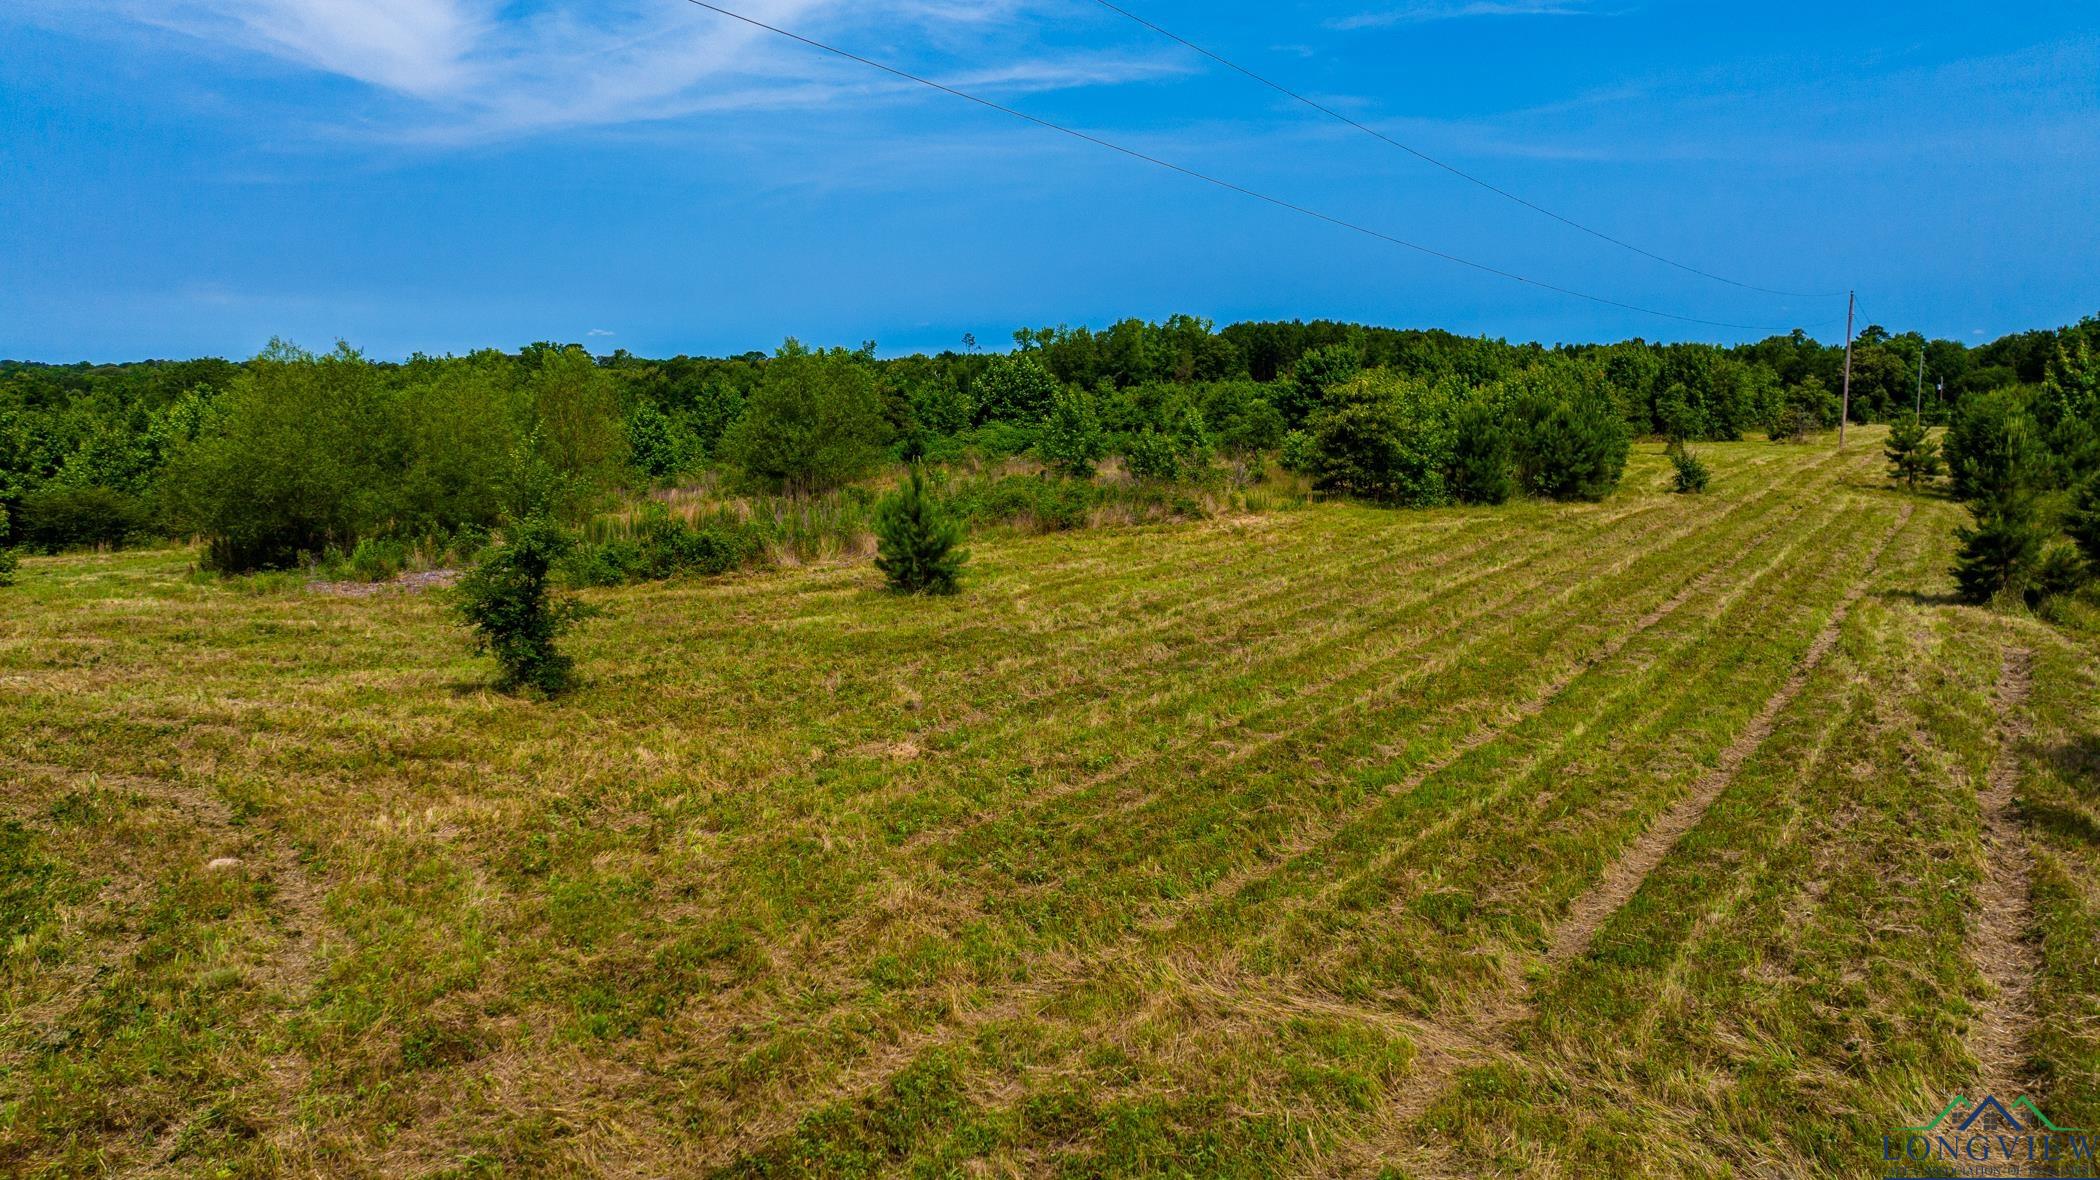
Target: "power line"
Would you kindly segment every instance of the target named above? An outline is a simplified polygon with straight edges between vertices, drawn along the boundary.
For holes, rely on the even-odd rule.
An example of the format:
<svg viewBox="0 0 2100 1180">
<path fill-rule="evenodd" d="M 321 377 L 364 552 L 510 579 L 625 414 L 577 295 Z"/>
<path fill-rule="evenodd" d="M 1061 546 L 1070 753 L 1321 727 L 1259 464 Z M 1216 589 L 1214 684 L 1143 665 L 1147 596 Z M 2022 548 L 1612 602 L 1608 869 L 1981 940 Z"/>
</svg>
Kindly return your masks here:
<svg viewBox="0 0 2100 1180">
<path fill-rule="evenodd" d="M 1732 279 L 1658 254 L 1564 216 L 1398 140 L 1366 124 L 1222 56 L 1108 0 L 1094 0 L 1103 7 L 1295 101 L 1497 195 L 1586 234 L 1652 260 L 1713 281 L 1751 291 L 1792 298 L 1843 298 L 1844 292 L 1797 292 L 1773 289 Z"/>
<path fill-rule="evenodd" d="M 1478 271 L 1559 294 L 1625 310 L 1698 325 L 1747 331 L 1778 332 L 1789 330 L 1776 327 L 1710 320 L 1641 306 L 1561 286 L 1441 251 L 1177 164 L 1025 112 L 765 22 L 704 0 L 685 0 L 691 4 L 804 45 L 1041 127 L 1182 175 L 1326 223 Z"/>
</svg>

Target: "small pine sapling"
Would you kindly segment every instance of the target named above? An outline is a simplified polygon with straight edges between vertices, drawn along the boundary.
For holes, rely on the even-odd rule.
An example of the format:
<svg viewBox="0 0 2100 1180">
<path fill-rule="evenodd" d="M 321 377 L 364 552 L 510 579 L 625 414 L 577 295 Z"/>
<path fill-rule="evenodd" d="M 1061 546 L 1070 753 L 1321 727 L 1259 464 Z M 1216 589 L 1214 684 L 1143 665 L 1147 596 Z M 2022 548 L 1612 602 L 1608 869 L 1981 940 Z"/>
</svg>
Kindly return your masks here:
<svg viewBox="0 0 2100 1180">
<path fill-rule="evenodd" d="M 1706 490 L 1710 481 L 1710 472 L 1707 466 L 1682 443 L 1672 443 L 1669 453 L 1674 469 L 1674 491 L 1680 494 L 1701 494 Z"/>
<path fill-rule="evenodd" d="M 874 525 L 878 540 L 876 564 L 895 591 L 908 594 L 950 595 L 960 590 L 960 574 L 969 554 L 957 548 L 964 535 L 964 525 L 944 509 L 926 489 L 921 468 L 913 464 L 908 482 L 877 504 Z"/>
<path fill-rule="evenodd" d="M 1903 483 L 1914 492 L 1920 485 L 1936 479 L 1942 468 L 1939 441 L 1929 438 L 1922 422 L 1914 421 L 1895 423 L 1885 445 L 1885 454 L 1891 466 L 1891 478 Z"/>
</svg>

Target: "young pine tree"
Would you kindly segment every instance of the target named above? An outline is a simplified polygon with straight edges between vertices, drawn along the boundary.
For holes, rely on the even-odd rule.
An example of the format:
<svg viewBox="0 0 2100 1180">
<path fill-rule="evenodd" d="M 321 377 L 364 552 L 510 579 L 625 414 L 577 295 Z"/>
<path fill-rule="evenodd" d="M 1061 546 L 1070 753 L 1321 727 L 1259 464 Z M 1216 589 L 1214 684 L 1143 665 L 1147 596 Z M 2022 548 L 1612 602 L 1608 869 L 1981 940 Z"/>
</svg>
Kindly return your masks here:
<svg viewBox="0 0 2100 1180">
<path fill-rule="evenodd" d="M 2065 521 L 2065 530 L 2076 543 L 2091 566 L 2100 569 L 2100 475 L 2084 482 L 2077 492 Z"/>
<path fill-rule="evenodd" d="M 556 639 L 591 611 L 575 599 L 554 594 L 550 585 L 553 566 L 574 547 L 573 537 L 546 516 L 529 516 L 511 525 L 504 542 L 461 580 L 456 591 L 456 611 L 474 633 L 474 650 L 493 655 L 503 670 L 497 686 L 505 691 L 531 687 L 550 697 L 568 688 L 573 680 L 573 660 L 556 648 Z"/>
<path fill-rule="evenodd" d="M 1960 544 L 1955 573 L 1961 597 L 1970 603 L 1987 604 L 2006 592 L 2025 590 L 2034 573 L 2046 537 L 2031 497 L 2016 491 L 1971 505 L 1975 526 L 1956 529 Z"/>
<path fill-rule="evenodd" d="M 1706 490 L 1710 481 L 1710 472 L 1707 466 L 1681 442 L 1674 442 L 1668 452 L 1674 468 L 1674 491 L 1681 494 L 1701 494 Z"/>
<path fill-rule="evenodd" d="M 927 491 L 919 465 L 913 464 L 908 482 L 877 505 L 874 524 L 878 539 L 877 568 L 883 572 L 894 590 L 908 594 L 948 595 L 958 593 L 960 574 L 969 554 L 956 547 L 963 538 L 963 524 L 948 514 Z"/>
<path fill-rule="evenodd" d="M 1899 420 L 1892 428 L 1885 446 L 1885 454 L 1891 465 L 1891 478 L 1905 483 L 1914 492 L 1922 482 L 1930 482 L 1941 473 L 1940 445 L 1937 440 L 1929 438 L 1922 424 L 1914 420 L 1907 421 Z"/>
</svg>

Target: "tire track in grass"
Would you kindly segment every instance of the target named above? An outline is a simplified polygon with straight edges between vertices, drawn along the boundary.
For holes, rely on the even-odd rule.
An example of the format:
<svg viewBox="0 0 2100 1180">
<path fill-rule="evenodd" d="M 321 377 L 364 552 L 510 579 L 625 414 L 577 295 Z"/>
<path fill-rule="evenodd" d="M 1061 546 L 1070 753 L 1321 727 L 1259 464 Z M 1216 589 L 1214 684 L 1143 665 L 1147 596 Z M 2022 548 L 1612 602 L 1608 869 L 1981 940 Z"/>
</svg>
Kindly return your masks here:
<svg viewBox="0 0 2100 1180">
<path fill-rule="evenodd" d="M 1766 703 L 1747 728 L 1723 752 L 1717 764 L 1703 776 L 1687 796 L 1655 822 L 1585 895 L 1578 899 L 1556 931 L 1546 956 L 1548 963 L 1557 966 L 1585 954 L 1604 922 L 1631 898 L 1651 873 L 1734 780 L 1742 764 L 1771 736 L 1781 713 L 1797 699 L 1838 641 L 1851 610 L 1864 595 L 1887 548 L 1913 516 L 1912 506 L 1905 504 L 1895 528 L 1878 544 L 1860 581 L 1849 591 L 1788 680 Z"/>
<path fill-rule="evenodd" d="M 73 790 L 110 785 L 127 797 L 167 807 L 189 821 L 221 853 L 203 866 L 204 872 L 240 872 L 269 886 L 268 902 L 260 904 L 271 921 L 272 943 L 256 981 L 264 991 L 277 993 L 284 1011 L 304 1006 L 319 982 L 327 933 L 339 944 L 344 940 L 326 916 L 324 889 L 311 877 L 292 842 L 277 830 L 241 822 L 218 792 L 188 781 L 188 775 L 160 776 L 86 771 L 13 757 L 7 762 L 18 771 L 47 778 Z M 279 1152 L 289 1147 L 289 1138 L 298 1135 L 303 1095 L 310 1085 L 311 1069 L 298 1049 L 285 1045 L 269 1056 L 266 1075 L 253 1079 L 275 1095 L 278 1115 L 265 1133 Z M 171 1166 L 194 1119 L 171 1122 L 153 1142 L 154 1169 Z M 136 945 L 129 939 L 105 947 L 107 965 L 114 966 Z M 217 1116 L 209 1104 L 200 1104 L 191 1114 L 207 1121 Z"/>
<path fill-rule="evenodd" d="M 2003 1096 L 2029 1093 L 2036 1010 L 2033 986 L 2041 971 L 2040 955 L 2030 936 L 2035 924 L 2031 887 L 2032 863 L 2016 800 L 2020 749 L 2029 734 L 2024 711 L 2032 685 L 2034 656 L 2030 649 L 2018 647 L 2006 651 L 1996 691 L 2000 743 L 1979 798 L 1986 871 L 1977 891 L 1975 921 L 1966 941 L 1979 972 L 1993 985 L 1994 993 L 1971 1032 L 1970 1047 L 1978 1062 L 1976 1093 Z"/>
<path fill-rule="evenodd" d="M 1866 593 L 1885 550 L 1912 518 L 1913 506 L 1906 504 L 1890 532 L 1877 544 L 1861 577 L 1851 586 L 1792 674 L 1687 796 L 1655 822 L 1575 903 L 1550 936 L 1543 962 L 1558 970 L 1584 954 L 1605 922 L 1638 891 L 1641 884 L 1732 782 L 1743 763 L 1770 737 L 1781 713 L 1799 697 L 1836 644 L 1852 608 Z M 1466 1053 L 1427 1054 L 1400 1101 L 1391 1108 L 1384 1122 L 1398 1133 L 1414 1125 L 1450 1089 L 1460 1071 L 1479 1062 Z M 1539 988 L 1524 986 L 1522 973 L 1512 965 L 1503 983 L 1464 1026 L 1474 1039 L 1507 1050 L 1514 1027 L 1533 1016 Z M 1387 1140 L 1365 1146 L 1369 1157 L 1342 1160 L 1342 1174 L 1362 1174 L 1403 1151 L 1405 1145 Z"/>
</svg>

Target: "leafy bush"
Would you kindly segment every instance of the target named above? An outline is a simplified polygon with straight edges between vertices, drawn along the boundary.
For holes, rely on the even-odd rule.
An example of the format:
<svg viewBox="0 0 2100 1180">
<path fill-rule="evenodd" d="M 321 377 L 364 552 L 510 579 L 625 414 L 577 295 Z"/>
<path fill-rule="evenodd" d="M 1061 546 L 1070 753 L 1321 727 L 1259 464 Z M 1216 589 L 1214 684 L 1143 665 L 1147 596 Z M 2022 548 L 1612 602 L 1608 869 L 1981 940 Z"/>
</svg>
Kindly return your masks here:
<svg viewBox="0 0 2100 1180">
<path fill-rule="evenodd" d="M 71 487 L 47 486 L 25 496 L 21 505 L 20 540 L 26 547 L 51 554 L 66 548 L 88 546 L 118 547 L 147 531 L 148 515 L 136 498 L 106 487 Z"/>
<path fill-rule="evenodd" d="M 1179 450 L 1172 438 L 1156 431 L 1149 430 L 1132 437 L 1126 445 L 1124 457 L 1130 473 L 1137 478 L 1164 481 L 1176 480 L 1182 471 Z"/>
<path fill-rule="evenodd" d="M 968 484 L 958 489 L 951 508 L 966 521 L 985 524 L 1029 522 L 1046 531 L 1070 530 L 1085 527 L 1092 509 L 1100 502 L 1101 490 L 1094 485 L 1083 481 L 1022 476 L 1009 476 Z"/>
<path fill-rule="evenodd" d="M 1173 446 L 1178 465 L 1194 470 L 1200 470 L 1209 466 L 1215 454 L 1215 445 L 1204 415 L 1194 403 L 1182 402 L 1171 415 L 1167 432 Z"/>
<path fill-rule="evenodd" d="M 1023 424 L 1036 422 L 1050 412 L 1052 402 L 1059 391 L 1059 384 L 1034 356 L 991 356 L 973 386 L 976 416 L 980 422 L 1000 421 Z"/>
<path fill-rule="evenodd" d="M 1313 435 L 1303 430 L 1292 430 L 1285 435 L 1279 447 L 1279 462 L 1286 471 L 1302 474 L 1312 474 L 1318 459 L 1316 444 Z"/>
<path fill-rule="evenodd" d="M 1107 451 L 1107 437 L 1101 425 L 1094 395 L 1084 389 L 1070 389 L 1057 392 L 1038 435 L 1036 450 L 1045 461 L 1064 474 L 1083 478 L 1091 475 L 1095 465 Z"/>
<path fill-rule="evenodd" d="M 666 414 L 652 402 L 642 401 L 627 415 L 625 429 L 630 461 L 637 472 L 650 478 L 659 479 L 680 474 L 696 466 L 703 457 L 703 447 L 691 426 L 683 420 Z"/>
<path fill-rule="evenodd" d="M 1337 344 L 1313 349 L 1302 354 L 1296 362 L 1290 380 L 1280 387 L 1280 397 L 1277 407 L 1288 425 L 1295 427 L 1309 422 L 1326 401 L 1329 390 L 1353 381 L 1363 369 L 1363 355 L 1355 345 Z"/>
<path fill-rule="evenodd" d="M 761 525 L 718 519 L 698 526 L 672 515 L 663 504 L 652 502 L 643 507 L 639 516 L 623 534 L 602 536 L 576 546 L 561 564 L 566 577 L 576 585 L 608 586 L 643 580 L 661 580 L 682 575 L 714 576 L 741 568 L 758 554 L 763 544 Z"/>
<path fill-rule="evenodd" d="M 1240 407 L 1240 412 L 1221 423 L 1217 434 L 1219 443 L 1226 449 L 1239 454 L 1250 454 L 1271 450 L 1280 446 L 1287 432 L 1284 416 L 1267 398 L 1251 398 Z"/>
<path fill-rule="evenodd" d="M 552 697 L 567 688 L 573 679 L 573 661 L 555 646 L 559 637 L 591 612 L 577 600 L 551 592 L 551 571 L 574 547 L 573 537 L 547 517 L 530 517 L 511 525 L 503 542 L 462 578 L 455 592 L 456 612 L 474 633 L 474 650 L 494 656 L 502 669 L 498 687 L 506 691 L 527 687 Z"/>
<path fill-rule="evenodd" d="M 878 541 L 877 568 L 883 572 L 892 588 L 902 593 L 951 594 L 958 592 L 961 569 L 967 560 L 967 553 L 957 548 L 963 537 L 964 525 L 944 510 L 926 490 L 921 468 L 914 464 L 907 483 L 877 504 L 875 525 Z"/>
<path fill-rule="evenodd" d="M 766 366 L 760 386 L 751 395 L 744 414 L 722 439 L 723 455 L 756 484 L 798 495 L 834 489 L 868 474 L 880 461 L 890 432 L 872 371 L 852 354 L 839 350 L 816 354 L 791 341 Z"/>
<path fill-rule="evenodd" d="M 1700 494 L 1706 490 L 1710 481 L 1710 472 L 1707 466 L 1685 446 L 1677 445 L 1668 452 L 1674 468 L 1674 491 L 1680 494 Z"/>
<path fill-rule="evenodd" d="M 13 586 L 19 567 L 19 558 L 12 548 L 0 547 L 0 586 Z"/>
</svg>

